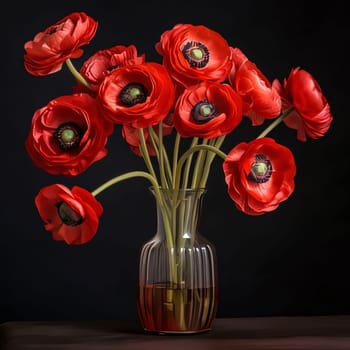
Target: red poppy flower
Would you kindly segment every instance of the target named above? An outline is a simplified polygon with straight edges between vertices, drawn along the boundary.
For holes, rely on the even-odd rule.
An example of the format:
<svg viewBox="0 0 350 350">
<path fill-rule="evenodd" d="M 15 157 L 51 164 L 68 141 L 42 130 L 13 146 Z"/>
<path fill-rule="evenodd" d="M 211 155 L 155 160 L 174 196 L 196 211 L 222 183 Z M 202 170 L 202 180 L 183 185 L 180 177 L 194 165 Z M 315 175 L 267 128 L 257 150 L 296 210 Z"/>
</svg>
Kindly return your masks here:
<svg viewBox="0 0 350 350">
<path fill-rule="evenodd" d="M 99 113 L 95 101 L 90 95 L 81 93 L 65 96 L 61 96 L 51 101 L 45 106 L 37 110 L 33 116 L 31 129 L 25 142 L 25 146 L 29 155 L 36 166 L 52 174 L 61 174 L 70 177 L 78 175 L 87 169 L 90 165 L 106 156 L 107 152 L 105 148 L 108 136 L 112 133 L 114 125 L 109 122 L 104 120 Z"/>
<path fill-rule="evenodd" d="M 99 218 L 103 212 L 103 207 L 90 192 L 78 186 L 74 186 L 71 191 L 63 185 L 57 184 L 52 184 L 41 189 L 35 198 L 35 203 L 42 221 L 43 220 L 45 229 L 52 233 L 53 240 L 62 240 L 69 244 L 83 244 L 91 240 L 96 234 L 99 224 Z"/>
<path fill-rule="evenodd" d="M 26 52 L 24 56 L 24 66 L 29 73 L 36 76 L 43 76 L 51 74 L 61 70 L 63 62 L 69 58 L 79 58 L 83 53 L 81 46 L 88 44 L 94 36 L 96 32 L 98 24 L 95 20 L 90 17 L 83 12 L 74 12 L 60 20 L 43 31 L 35 35 L 34 39 L 25 43 L 24 48 Z"/>
<path fill-rule="evenodd" d="M 102 80 L 113 70 L 129 64 L 137 64 L 145 62 L 145 54 L 138 56 L 136 47 L 133 45 L 127 46 L 117 45 L 108 49 L 100 50 L 90 57 L 89 59 L 85 61 L 80 70 L 80 73 L 85 79 L 89 83 L 90 89 L 87 89 L 86 86 L 78 82 L 74 92 L 81 92 L 96 93 Z"/>
<path fill-rule="evenodd" d="M 276 209 L 282 201 L 286 200 L 290 196 L 294 190 L 294 178 L 296 174 L 296 167 L 293 154 L 288 148 L 275 142 L 273 139 L 265 137 L 254 140 L 248 143 L 242 142 L 235 146 L 229 153 L 223 163 L 226 184 L 228 185 L 228 193 L 238 209 L 247 214 L 255 216 L 270 212 Z"/>
<path fill-rule="evenodd" d="M 232 55 L 233 62 L 233 66 L 229 74 L 229 77 L 227 77 L 232 79 L 234 72 L 247 61 L 248 61 L 248 57 L 244 54 L 242 50 L 238 48 L 230 47 L 230 48 Z"/>
<path fill-rule="evenodd" d="M 103 112 L 110 121 L 119 124 L 130 124 L 136 128 L 145 128 L 157 124 L 167 116 L 175 101 L 175 87 L 167 70 L 160 64 L 153 62 L 146 62 L 141 64 L 128 65 L 112 71 L 103 81 L 100 86 L 97 98 Z"/>
<path fill-rule="evenodd" d="M 225 135 L 229 133 L 238 126 L 242 119 L 242 101 L 239 95 L 235 92 L 231 86 L 227 84 L 208 82 L 205 81 L 185 90 L 176 102 L 173 119 L 175 128 L 182 137 L 202 137 L 210 139 Z"/>
<path fill-rule="evenodd" d="M 297 139 L 301 141 L 306 141 L 308 137 L 315 139 L 324 136 L 329 129 L 333 118 L 330 110 L 330 106 L 321 89 L 318 83 L 310 73 L 297 67 L 291 70 L 289 77 L 283 81 L 283 85 L 276 79 L 273 84 L 280 94 L 282 98 L 282 107 L 283 113 L 293 105 L 295 109 L 293 112 L 283 119 L 284 123 L 289 127 L 297 130 Z"/>
<path fill-rule="evenodd" d="M 156 51 L 163 57 L 163 63 L 175 80 L 186 87 L 200 82 L 204 80 L 216 82 L 224 82 L 226 79 L 232 67 L 232 61 L 230 48 L 226 40 L 218 33 L 202 25 L 178 24 L 171 29 L 166 31 L 161 35 L 160 40 L 155 46 Z"/>
<path fill-rule="evenodd" d="M 125 140 L 129 146 L 132 152 L 139 156 L 142 156 L 139 147 L 140 146 L 139 129 L 135 128 L 125 123 L 122 127 L 122 136 Z M 163 120 L 162 136 L 170 135 L 174 127 L 172 119 L 173 119 L 171 114 Z M 146 144 L 147 149 L 150 156 L 155 156 L 156 154 L 152 141 L 149 135 L 148 129 L 144 129 L 144 133 Z M 152 127 L 158 135 L 159 124 Z"/>
<path fill-rule="evenodd" d="M 235 63 L 228 77 L 230 83 L 242 98 L 243 102 L 243 114 L 251 119 L 253 125 L 261 125 L 265 119 L 272 119 L 278 117 L 281 111 L 281 98 L 278 92 L 273 87 L 271 83 L 255 64 L 249 60 L 241 50 L 237 48 L 232 48 L 232 54 L 234 62 Z"/>
</svg>

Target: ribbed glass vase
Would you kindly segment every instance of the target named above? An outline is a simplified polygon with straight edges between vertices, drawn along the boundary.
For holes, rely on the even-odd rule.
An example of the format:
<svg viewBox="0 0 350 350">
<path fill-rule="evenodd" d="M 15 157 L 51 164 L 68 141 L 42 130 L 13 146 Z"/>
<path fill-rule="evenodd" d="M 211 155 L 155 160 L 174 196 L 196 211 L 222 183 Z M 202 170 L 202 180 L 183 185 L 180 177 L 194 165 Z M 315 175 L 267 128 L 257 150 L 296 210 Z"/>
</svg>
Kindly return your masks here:
<svg viewBox="0 0 350 350">
<path fill-rule="evenodd" d="M 218 287 L 216 254 L 214 245 L 201 235 L 198 231 L 202 200 L 206 189 L 188 189 L 178 190 L 151 188 L 151 192 L 155 195 L 157 211 L 157 230 L 155 235 L 143 245 L 140 256 L 139 271 L 139 284 L 137 306 L 140 322 L 145 331 L 159 333 L 197 333 L 211 330 L 212 324 L 216 314 L 218 299 Z"/>
</svg>

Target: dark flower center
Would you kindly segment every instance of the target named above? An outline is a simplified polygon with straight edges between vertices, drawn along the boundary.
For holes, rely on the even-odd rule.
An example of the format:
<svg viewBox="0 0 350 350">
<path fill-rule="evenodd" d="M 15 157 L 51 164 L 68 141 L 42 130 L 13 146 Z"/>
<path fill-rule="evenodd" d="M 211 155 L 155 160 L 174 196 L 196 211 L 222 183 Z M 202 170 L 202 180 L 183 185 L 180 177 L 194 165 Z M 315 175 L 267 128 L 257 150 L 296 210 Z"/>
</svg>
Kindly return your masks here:
<svg viewBox="0 0 350 350">
<path fill-rule="evenodd" d="M 65 202 L 62 202 L 57 204 L 57 206 L 58 214 L 61 219 L 63 223 L 69 226 L 76 226 L 82 223 L 83 222 L 83 218 L 77 213 Z"/>
<path fill-rule="evenodd" d="M 198 68 L 202 68 L 206 66 L 208 64 L 209 60 L 209 51 L 207 47 L 201 43 L 199 42 L 194 41 L 190 41 L 185 44 L 185 45 L 182 50 L 182 53 L 186 60 L 187 60 L 191 67 Z"/>
<path fill-rule="evenodd" d="M 64 27 L 64 23 L 60 23 L 60 24 L 52 26 L 52 28 L 49 28 L 51 29 L 47 32 L 50 36 L 51 35 L 59 31 Z"/>
<path fill-rule="evenodd" d="M 270 178 L 272 174 L 272 166 L 270 161 L 262 154 L 257 154 L 254 161 L 251 166 L 250 173 L 248 174 L 248 178 L 258 183 L 263 183 L 267 182 Z"/>
<path fill-rule="evenodd" d="M 111 66 L 108 66 L 104 69 L 109 72 L 110 72 L 119 67 L 118 65 L 109 65 Z"/>
<path fill-rule="evenodd" d="M 147 97 L 148 93 L 144 86 L 142 84 L 136 83 L 128 83 L 122 90 L 119 96 L 121 103 L 128 107 L 136 105 L 136 104 L 145 102 Z"/>
<path fill-rule="evenodd" d="M 206 100 L 202 100 L 193 107 L 192 112 L 192 116 L 196 123 L 200 124 L 205 123 L 216 117 L 219 113 L 216 109 L 214 105 Z"/>
<path fill-rule="evenodd" d="M 82 137 L 83 133 L 81 129 L 78 125 L 74 123 L 69 122 L 67 123 L 61 124 L 56 130 L 54 134 L 54 138 L 59 148 L 65 151 L 68 151 L 79 147 L 80 141 Z"/>
</svg>

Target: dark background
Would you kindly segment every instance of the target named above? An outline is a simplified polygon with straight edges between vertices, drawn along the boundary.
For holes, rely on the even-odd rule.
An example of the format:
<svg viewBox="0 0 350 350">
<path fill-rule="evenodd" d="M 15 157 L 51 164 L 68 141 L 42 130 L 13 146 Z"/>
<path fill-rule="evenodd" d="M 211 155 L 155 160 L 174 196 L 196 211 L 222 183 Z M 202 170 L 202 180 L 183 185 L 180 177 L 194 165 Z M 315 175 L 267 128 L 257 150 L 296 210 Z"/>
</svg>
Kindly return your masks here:
<svg viewBox="0 0 350 350">
<path fill-rule="evenodd" d="M 98 233 L 90 243 L 80 246 L 69 246 L 61 242 L 55 242 L 44 229 L 32 200 L 42 186 L 58 182 L 70 187 L 74 184 L 92 190 L 108 179 L 129 170 L 143 169 L 143 162 L 131 153 L 117 131 L 108 143 L 109 156 L 91 167 L 87 172 L 73 179 L 49 175 L 34 166 L 25 152 L 24 143 L 34 111 L 53 98 L 70 92 L 74 82 L 66 68 L 54 75 L 41 78 L 30 76 L 23 68 L 23 44 L 37 33 L 73 11 L 84 11 L 99 22 L 98 31 L 81 60 L 74 61 L 77 67 L 95 51 L 119 44 L 135 44 L 139 53 L 146 53 L 148 60 L 159 60 L 153 46 L 163 31 L 178 23 L 202 24 L 222 34 L 232 46 L 239 47 L 270 79 L 286 77 L 292 68 L 298 66 L 310 72 L 319 82 L 332 108 L 334 120 L 325 137 L 303 143 L 296 140 L 296 133 L 282 125 L 270 135 L 293 150 L 297 165 L 296 187 L 293 195 L 274 212 L 258 217 L 250 217 L 238 212 L 228 197 L 220 160 L 214 162 L 208 183 L 201 221 L 201 232 L 217 246 L 220 295 L 218 317 L 285 315 L 317 315 L 350 313 L 349 262 L 349 157 L 348 126 L 349 74 L 345 51 L 349 43 L 349 26 L 344 4 L 332 1 L 323 6 L 316 2 L 247 1 L 239 2 L 202 2 L 114 1 L 92 1 L 28 2 L 5 14 L 2 23 L 2 98 L 1 128 L 2 164 L 0 259 L 0 322 L 12 320 L 129 319 L 136 319 L 136 296 L 139 252 L 143 243 L 155 233 L 155 203 L 148 191 L 149 183 L 143 179 L 133 179 L 116 186 L 98 197 L 105 207 Z M 251 127 L 246 119 L 237 131 L 226 139 L 224 150 L 228 150 L 241 140 L 247 141 L 257 136 L 259 129 Z"/>
</svg>

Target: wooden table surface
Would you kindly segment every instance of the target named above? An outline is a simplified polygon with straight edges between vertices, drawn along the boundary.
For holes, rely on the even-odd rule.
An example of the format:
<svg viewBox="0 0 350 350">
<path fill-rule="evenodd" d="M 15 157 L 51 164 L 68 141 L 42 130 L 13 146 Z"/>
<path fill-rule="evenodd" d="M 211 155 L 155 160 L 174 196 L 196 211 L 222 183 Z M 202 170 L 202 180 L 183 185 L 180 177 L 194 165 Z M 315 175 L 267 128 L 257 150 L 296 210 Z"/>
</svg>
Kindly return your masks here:
<svg viewBox="0 0 350 350">
<path fill-rule="evenodd" d="M 244 350 L 350 350 L 350 315 L 332 315 L 334 316 L 280 317 L 224 318 L 215 320 L 211 331 L 205 333 L 188 335 L 157 335 L 144 333 L 136 321 L 71 321 L 63 322 L 27 321 L 5 322 L 0 325 L 0 350 L 47 350 L 103 350 L 107 349 L 140 350 L 225 350 L 229 349 Z"/>
</svg>

